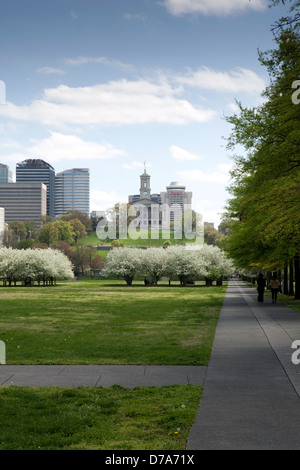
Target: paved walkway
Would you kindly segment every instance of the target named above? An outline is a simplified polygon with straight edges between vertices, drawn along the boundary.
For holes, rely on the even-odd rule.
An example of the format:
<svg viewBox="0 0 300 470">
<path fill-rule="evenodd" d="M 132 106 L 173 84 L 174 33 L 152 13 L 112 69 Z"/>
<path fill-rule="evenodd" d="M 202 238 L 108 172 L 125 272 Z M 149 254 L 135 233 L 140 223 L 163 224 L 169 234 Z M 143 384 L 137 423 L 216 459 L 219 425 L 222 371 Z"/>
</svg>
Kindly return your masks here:
<svg viewBox="0 0 300 470">
<path fill-rule="evenodd" d="M 0 385 L 7 386 L 11 385 L 40 387 L 54 385 L 68 387 L 95 386 L 108 386 L 116 383 L 126 387 L 145 386 L 157 386 L 194 383 L 203 386 L 204 390 L 197 416 L 191 430 L 187 450 L 257 449 L 300 449 L 300 365 L 293 365 L 291 361 L 292 350 L 291 345 L 294 340 L 300 339 L 300 314 L 280 304 L 273 305 L 267 296 L 263 304 L 257 304 L 256 291 L 237 281 L 230 281 L 217 327 L 209 367 L 181 366 L 21 366 L 0 365 Z"/>
<path fill-rule="evenodd" d="M 128 388 L 132 388 L 138 386 L 162 386 L 176 384 L 196 384 L 202 386 L 206 375 L 207 367 L 189 366 L 133 366 L 129 365 L 119 366 L 77 365 L 71 365 L 67 366 L 61 365 L 28 365 L 22 366 L 0 365 L 0 385 L 5 386 L 11 385 L 40 387 L 49 386 L 76 387 L 86 387 L 91 386 L 106 387 L 115 384 L 121 385 Z"/>
<path fill-rule="evenodd" d="M 238 281 L 230 281 L 217 327 L 211 358 L 205 379 L 203 395 L 197 416 L 189 436 L 188 449 L 199 450 L 262 450 L 300 450 L 300 365 L 292 365 L 291 356 L 294 351 L 291 347 L 293 341 L 300 338 L 300 314 L 280 304 L 272 304 L 270 299 L 265 297 L 265 302 L 261 304 L 257 303 L 257 292 Z"/>
</svg>

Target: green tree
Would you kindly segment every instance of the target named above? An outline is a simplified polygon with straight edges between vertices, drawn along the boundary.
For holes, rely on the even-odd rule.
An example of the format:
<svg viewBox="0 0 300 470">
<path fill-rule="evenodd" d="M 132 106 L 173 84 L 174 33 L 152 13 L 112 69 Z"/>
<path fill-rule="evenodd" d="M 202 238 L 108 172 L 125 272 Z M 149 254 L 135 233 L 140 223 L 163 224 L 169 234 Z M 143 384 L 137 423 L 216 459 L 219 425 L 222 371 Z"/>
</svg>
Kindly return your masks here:
<svg viewBox="0 0 300 470">
<path fill-rule="evenodd" d="M 37 233 L 37 239 L 40 243 L 44 243 L 48 246 L 49 246 L 55 243 L 59 240 L 59 231 L 57 226 L 52 222 L 48 222 L 41 226 Z"/>
<path fill-rule="evenodd" d="M 42 215 L 41 217 L 40 215 L 40 219 L 41 225 L 44 225 L 53 221 L 53 218 L 50 216 L 46 215 Z"/>
<path fill-rule="evenodd" d="M 24 223 L 25 226 L 27 231 L 27 237 L 29 238 L 33 238 L 36 228 L 36 222 L 33 220 L 25 220 Z"/>
<path fill-rule="evenodd" d="M 65 213 L 60 219 L 64 221 L 69 221 L 69 222 L 74 219 L 76 219 L 80 221 L 85 227 L 86 232 L 87 231 L 91 231 L 93 226 L 92 221 L 86 213 L 77 210 L 73 211 L 69 211 L 66 215 Z"/>
<path fill-rule="evenodd" d="M 16 221 L 10 222 L 8 227 L 11 232 L 15 235 L 16 239 L 18 242 L 25 239 L 27 235 L 27 230 L 24 222 Z"/>
<path fill-rule="evenodd" d="M 234 180 L 231 190 L 232 198 L 228 205 L 228 216 L 237 220 L 231 227 L 231 232 L 227 242 L 227 248 L 237 264 L 241 267 L 253 267 L 269 270 L 283 269 L 290 261 L 294 261 L 296 280 L 296 297 L 300 297 L 299 261 L 300 231 L 299 195 L 300 167 L 300 106 L 293 103 L 292 99 L 293 91 L 292 84 L 300 75 L 300 48 L 299 21 L 287 22 L 283 18 L 280 27 L 274 29 L 275 49 L 264 53 L 259 53 L 259 61 L 268 69 L 270 83 L 263 94 L 265 102 L 257 108 L 245 108 L 239 103 L 239 113 L 226 119 L 233 127 L 233 131 L 228 141 L 228 148 L 232 149 L 239 145 L 243 145 L 247 156 L 235 156 L 236 165 L 232 173 Z"/>
<path fill-rule="evenodd" d="M 209 245 L 214 245 L 220 247 L 223 245 L 224 238 L 225 236 L 217 230 L 212 227 L 208 226 L 204 226 L 204 242 Z"/>
<path fill-rule="evenodd" d="M 74 266 L 74 271 L 75 275 L 84 275 L 87 270 L 90 269 L 90 265 L 92 260 L 92 251 L 93 249 L 87 246 L 81 245 L 78 244 L 74 250 L 72 250 L 71 255 L 71 259 Z"/>
<path fill-rule="evenodd" d="M 58 232 L 58 241 L 63 241 L 69 244 L 74 243 L 75 233 L 70 222 L 60 220 L 53 223 L 53 225 L 57 228 Z"/>
<path fill-rule="evenodd" d="M 75 242 L 77 242 L 78 238 L 83 238 L 87 236 L 86 228 L 84 224 L 78 219 L 70 219 L 70 221 L 69 222 L 75 235 L 74 236 Z"/>
</svg>

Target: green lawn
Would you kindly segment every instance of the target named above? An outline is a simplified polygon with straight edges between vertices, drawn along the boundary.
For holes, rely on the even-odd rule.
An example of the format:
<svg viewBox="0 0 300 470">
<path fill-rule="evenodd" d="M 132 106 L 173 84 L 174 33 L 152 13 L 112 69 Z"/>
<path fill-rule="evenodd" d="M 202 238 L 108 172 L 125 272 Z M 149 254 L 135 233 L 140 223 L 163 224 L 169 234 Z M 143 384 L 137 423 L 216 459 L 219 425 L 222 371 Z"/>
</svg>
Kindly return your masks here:
<svg viewBox="0 0 300 470">
<path fill-rule="evenodd" d="M 208 365 L 216 325 L 227 285 L 220 287 L 195 286 L 183 288 L 162 283 L 157 287 L 145 287 L 142 282 L 136 281 L 132 287 L 126 287 L 123 281 L 106 281 L 95 280 L 85 281 L 65 282 L 52 287 L 10 288 L 0 288 L 0 340 L 5 341 L 7 364 L 127 364 Z"/>
<path fill-rule="evenodd" d="M 128 236 L 128 238 L 119 240 L 124 246 L 150 246 L 158 247 L 163 246 L 168 239 L 171 243 L 171 244 L 194 243 L 196 239 L 189 240 L 185 239 L 184 234 L 183 234 L 181 239 L 174 238 L 178 235 L 173 231 L 168 232 L 164 230 L 142 230 L 139 235 L 144 238 L 133 239 Z M 101 244 L 109 246 L 113 241 L 112 239 L 100 240 L 97 236 L 96 232 L 94 231 L 89 233 L 85 238 L 78 239 L 77 244 L 96 246 L 101 245 Z M 118 241 L 118 236 L 116 238 Z"/>
<path fill-rule="evenodd" d="M 115 386 L 104 389 L 99 388 L 69 389 L 50 387 L 41 389 L 10 387 L 0 387 L 0 420 L 2 424 L 0 428 L 0 450 L 169 450 L 185 450 L 189 431 L 195 417 L 201 394 L 201 387 L 190 385 L 182 386 L 178 385 L 158 388 L 152 387 L 141 387 L 129 390 L 119 386 Z"/>
</svg>

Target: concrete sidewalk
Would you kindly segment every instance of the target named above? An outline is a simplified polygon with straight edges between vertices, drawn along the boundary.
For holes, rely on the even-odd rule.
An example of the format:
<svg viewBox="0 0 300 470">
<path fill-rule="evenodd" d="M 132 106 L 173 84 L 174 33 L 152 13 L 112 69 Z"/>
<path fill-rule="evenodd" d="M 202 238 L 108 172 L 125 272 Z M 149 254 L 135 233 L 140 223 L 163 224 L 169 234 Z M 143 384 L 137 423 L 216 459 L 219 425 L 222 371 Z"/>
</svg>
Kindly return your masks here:
<svg viewBox="0 0 300 470">
<path fill-rule="evenodd" d="M 161 386 L 177 384 L 190 384 L 203 385 L 207 367 L 195 366 L 151 366 L 117 365 L 113 366 L 89 365 L 22 365 L 18 366 L 6 365 L 0 365 L 0 386 L 11 386 L 9 385 L 41 387 L 50 386 L 73 387 L 85 387 L 92 386 L 105 387 L 116 384 L 129 388 L 133 388 L 137 386 Z"/>
<path fill-rule="evenodd" d="M 238 281 L 230 281 L 216 331 L 212 353 L 204 383 L 204 390 L 198 413 L 190 433 L 187 449 L 197 450 L 291 450 L 300 449 L 300 367 L 291 363 L 291 355 L 295 351 L 291 349 L 292 342 L 300 338 L 300 314 L 280 304 L 273 304 L 267 296 L 263 304 L 257 303 L 257 292 Z"/>
</svg>

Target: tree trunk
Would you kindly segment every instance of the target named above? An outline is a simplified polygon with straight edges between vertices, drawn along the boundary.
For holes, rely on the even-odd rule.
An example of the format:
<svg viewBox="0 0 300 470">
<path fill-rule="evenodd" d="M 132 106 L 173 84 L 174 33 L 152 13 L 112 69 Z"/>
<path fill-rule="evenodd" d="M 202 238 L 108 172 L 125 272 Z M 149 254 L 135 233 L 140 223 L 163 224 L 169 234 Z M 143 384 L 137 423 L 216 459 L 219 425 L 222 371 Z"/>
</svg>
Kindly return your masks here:
<svg viewBox="0 0 300 470">
<path fill-rule="evenodd" d="M 133 278 L 128 276 L 127 277 L 126 275 L 125 280 L 127 284 L 127 286 L 131 286 L 132 284 Z"/>
<path fill-rule="evenodd" d="M 272 273 L 271 272 L 267 272 L 267 289 L 269 289 L 269 285 L 272 277 Z"/>
<path fill-rule="evenodd" d="M 294 294 L 294 284 L 293 286 L 294 276 L 293 261 L 290 261 L 289 266 L 289 296 L 293 296 Z"/>
<path fill-rule="evenodd" d="M 300 259 L 299 255 L 296 255 L 294 259 L 295 278 L 295 299 L 300 300 Z"/>
<path fill-rule="evenodd" d="M 278 280 L 280 281 L 280 285 L 279 292 L 282 292 L 282 273 L 280 269 L 279 271 L 277 271 Z"/>
<path fill-rule="evenodd" d="M 284 272 L 283 285 L 283 293 L 286 295 L 288 295 L 289 291 L 288 286 L 288 265 L 286 264 L 284 268 Z"/>
</svg>

